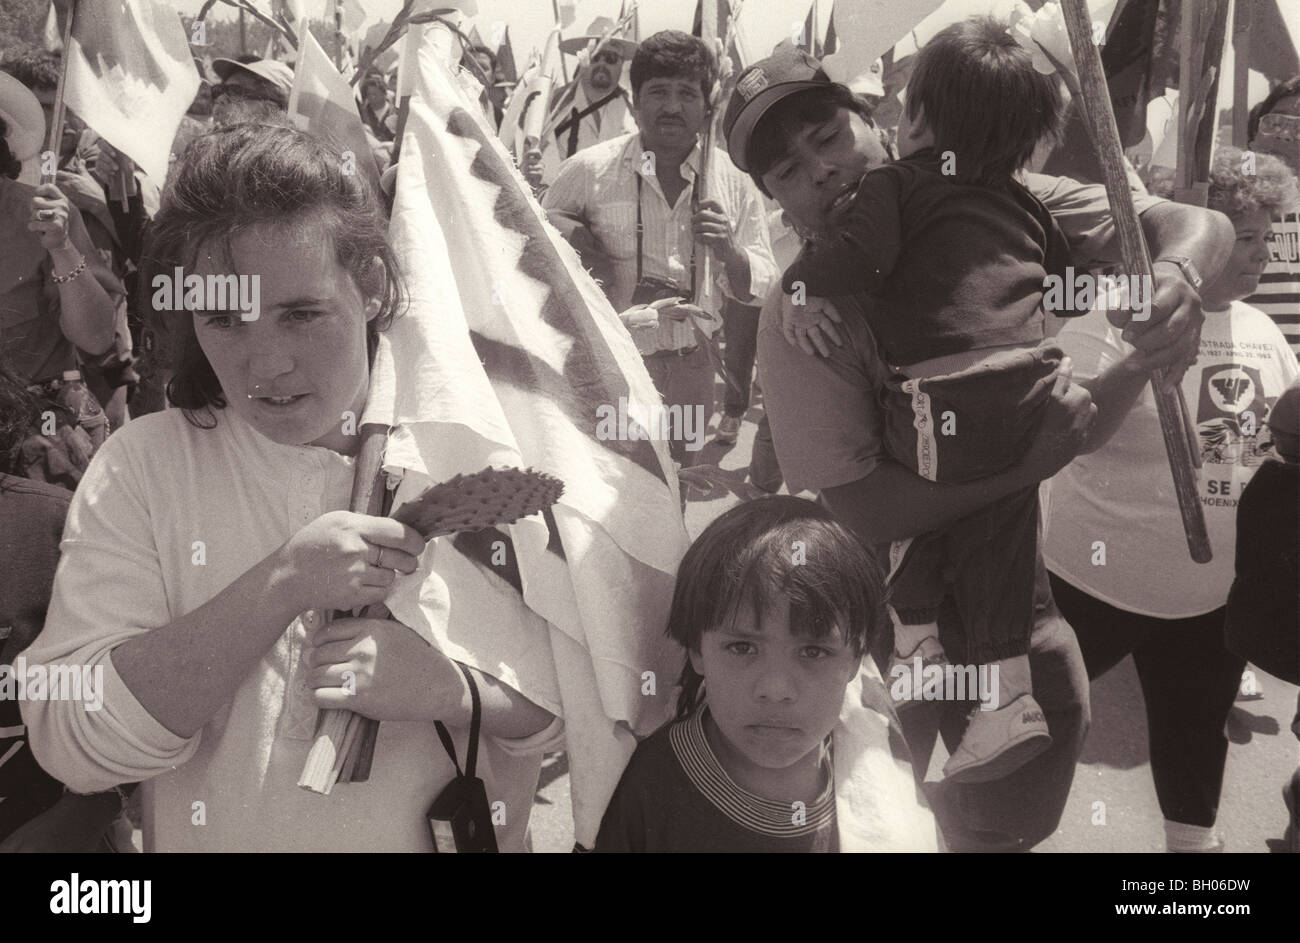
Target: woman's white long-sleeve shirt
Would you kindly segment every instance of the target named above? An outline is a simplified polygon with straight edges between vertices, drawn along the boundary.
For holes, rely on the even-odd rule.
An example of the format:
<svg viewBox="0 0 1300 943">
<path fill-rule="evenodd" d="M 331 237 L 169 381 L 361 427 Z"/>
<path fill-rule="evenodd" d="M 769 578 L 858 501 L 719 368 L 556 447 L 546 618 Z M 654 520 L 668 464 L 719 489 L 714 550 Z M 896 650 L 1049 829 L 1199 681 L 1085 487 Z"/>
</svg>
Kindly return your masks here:
<svg viewBox="0 0 1300 943">
<path fill-rule="evenodd" d="M 382 722 L 370 781 L 336 786 L 328 797 L 309 793 L 296 785 L 312 741 L 317 711 L 306 683 L 305 641 L 316 627 L 314 616 L 294 620 L 225 704 L 193 738 L 174 735 L 143 708 L 112 667 L 113 648 L 133 637 L 165 625 L 200 607 L 322 513 L 347 508 L 354 460 L 324 448 L 285 446 L 269 441 L 228 410 L 218 411 L 215 429 L 197 429 L 177 409 L 137 419 L 109 438 L 91 464 L 71 504 L 45 630 L 26 653 L 27 664 L 103 666 L 103 708 L 87 711 L 84 701 L 26 700 L 21 705 L 34 753 L 43 767 L 80 793 L 143 779 L 145 848 L 151 851 L 429 851 L 432 847 L 424 812 L 455 772 L 430 722 Z M 505 742 L 483 735 L 477 773 L 486 781 L 501 851 L 522 851 L 543 748 L 555 743 L 559 720 L 533 738 Z M 467 731 L 451 728 L 461 760 L 465 757 Z"/>
</svg>

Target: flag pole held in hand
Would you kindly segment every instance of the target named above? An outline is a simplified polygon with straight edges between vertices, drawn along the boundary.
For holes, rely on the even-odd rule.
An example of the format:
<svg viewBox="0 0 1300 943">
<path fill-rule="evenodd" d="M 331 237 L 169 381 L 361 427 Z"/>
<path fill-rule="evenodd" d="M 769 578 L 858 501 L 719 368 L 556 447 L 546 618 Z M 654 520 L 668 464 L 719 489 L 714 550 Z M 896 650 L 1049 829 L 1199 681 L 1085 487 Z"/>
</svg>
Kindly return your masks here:
<svg viewBox="0 0 1300 943">
<path fill-rule="evenodd" d="M 1085 115 L 1098 156 L 1127 271 L 1144 278 L 1147 284 L 1154 285 L 1153 271 L 1145 239 L 1128 184 L 1120 140 L 1099 51 L 1093 43 L 1091 17 L 1085 0 L 1060 0 L 1078 75 Z M 1190 554 L 1195 563 L 1210 562 L 1212 553 L 1193 467 L 1194 442 L 1189 440 L 1184 419 L 1185 407 L 1180 404 L 1181 390 L 1164 390 L 1164 373 L 1162 369 L 1153 374 L 1151 384 Z"/>
<path fill-rule="evenodd" d="M 76 8 L 76 2 L 69 2 L 66 6 L 66 14 L 62 38 L 63 46 L 51 124 L 47 137 L 47 151 L 53 154 L 53 169 L 47 173 L 44 168 L 49 165 L 42 161 L 41 185 L 54 184 L 56 180 L 63 126 L 65 117 L 65 94 L 71 39 Z"/>
<path fill-rule="evenodd" d="M 415 528 L 426 540 L 508 524 L 552 506 L 563 494 L 563 482 L 553 476 L 528 469 L 489 467 L 470 475 L 461 474 L 433 486 L 397 509 L 392 518 Z M 336 782 L 361 782 L 368 778 L 379 722 L 345 710 L 320 710 L 316 739 L 300 777 L 299 786 L 326 795 Z M 350 509 L 357 513 L 379 514 L 383 489 L 377 484 L 382 474 L 383 453 L 388 431 L 384 426 L 367 424 L 362 427 L 362 446 L 358 458 Z M 366 608 L 363 618 L 388 618 L 388 610 L 382 603 Z"/>
</svg>

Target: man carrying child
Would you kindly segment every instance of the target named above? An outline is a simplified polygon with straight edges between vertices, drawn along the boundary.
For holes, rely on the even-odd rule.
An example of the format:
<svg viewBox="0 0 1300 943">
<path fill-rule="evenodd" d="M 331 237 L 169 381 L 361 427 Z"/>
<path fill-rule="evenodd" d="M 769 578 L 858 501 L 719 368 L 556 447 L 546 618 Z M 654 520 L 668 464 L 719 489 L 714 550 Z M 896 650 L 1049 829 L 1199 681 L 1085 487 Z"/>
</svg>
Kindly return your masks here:
<svg viewBox="0 0 1300 943">
<path fill-rule="evenodd" d="M 825 348 L 826 358 L 808 358 L 784 340 L 779 296 L 768 301 L 760 325 L 759 346 L 765 395 L 777 451 L 791 490 L 816 489 L 836 517 L 876 547 L 940 529 L 1054 475 L 1082 446 L 1097 410 L 1086 391 L 1069 381 L 1067 364 L 1056 376 L 1039 418 L 1037 430 L 1016 463 L 994 474 L 964 482 L 931 481 L 890 457 L 884 443 L 885 418 L 877 397 L 891 375 L 864 315 L 875 300 L 860 293 L 832 299 L 843 319 L 830 346 L 824 341 L 835 325 L 789 329 L 789 337 Z M 833 211 L 857 185 L 879 154 L 852 93 L 830 81 L 814 60 L 797 52 L 776 55 L 741 73 L 724 123 L 731 153 L 803 229 L 822 239 L 834 234 Z M 982 783 L 940 782 L 930 795 L 949 847 L 961 851 L 1025 850 L 1051 834 L 1060 818 L 1088 722 L 1087 683 L 1077 643 L 1052 603 L 1038 549 L 1034 549 L 1035 596 L 1028 652 L 1034 691 L 1053 741 L 1048 749 L 1005 777 Z M 1119 255 L 1104 188 L 1027 173 L 1022 180 L 1032 196 L 1046 206 L 1065 235 L 1075 268 L 1092 268 Z M 1178 265 L 1158 264 L 1150 321 L 1131 326 L 1131 335 L 1152 369 L 1168 365 L 1177 373 L 1193 358 L 1201 317 L 1198 298 Z M 1203 272 L 1217 272 L 1234 241 L 1232 227 L 1216 213 L 1143 198 L 1137 205 L 1153 258 L 1185 257 Z M 970 702 L 948 701 L 916 708 L 903 722 L 923 774 L 941 721 L 946 744 L 955 749 L 966 727 Z M 939 636 L 953 663 L 969 658 L 962 617 L 948 590 L 937 613 Z M 996 102 L 971 99 L 970 109 L 999 107 Z"/>
</svg>

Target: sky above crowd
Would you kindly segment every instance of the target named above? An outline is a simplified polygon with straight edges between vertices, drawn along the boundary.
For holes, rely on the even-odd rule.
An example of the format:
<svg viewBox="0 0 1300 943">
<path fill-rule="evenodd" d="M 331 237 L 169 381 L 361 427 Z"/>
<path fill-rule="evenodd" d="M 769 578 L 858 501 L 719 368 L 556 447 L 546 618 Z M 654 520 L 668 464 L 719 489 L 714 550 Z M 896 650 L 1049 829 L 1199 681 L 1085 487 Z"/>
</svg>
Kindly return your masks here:
<svg viewBox="0 0 1300 943">
<path fill-rule="evenodd" d="M 508 24 L 516 61 L 522 65 L 534 48 L 541 50 L 554 23 L 551 0 L 418 0 L 422 7 L 453 6 L 475 11 L 471 20 L 488 42 L 499 33 L 498 24 Z M 745 52 L 753 59 L 764 57 L 782 39 L 800 31 L 813 0 L 745 0 L 739 20 Z M 642 0 L 639 7 L 641 37 L 668 27 L 689 30 L 698 0 Z M 951 22 L 971 13 L 1006 11 L 1015 0 L 947 0 L 936 14 L 920 27 L 921 38 L 939 28 L 925 29 L 933 23 Z M 562 31 L 565 37 L 583 34 L 597 16 L 617 17 L 622 0 L 576 0 L 573 24 Z M 367 25 L 391 21 L 404 0 L 345 0 L 365 12 Z M 1293 38 L 1300 37 L 1300 3 L 1284 2 L 1278 6 Z M 332 16 L 333 0 L 290 0 L 299 3 L 307 16 L 326 18 Z M 830 19 L 833 0 L 817 0 L 818 35 L 823 36 Z M 1251 73 L 1249 100 L 1252 104 L 1267 94 L 1267 82 L 1257 73 Z M 1107 20 L 1116 0 L 1088 0 L 1094 14 Z M 204 0 L 173 0 L 182 13 L 194 16 Z M 219 2 L 209 15 L 228 19 L 236 15 L 233 8 Z M 1222 74 L 1231 75 L 1232 53 L 1230 42 L 1225 49 Z M 894 7 L 911 4 L 913 0 L 886 0 Z M 261 9 L 269 9 L 270 0 L 254 0 Z M 885 0 L 858 0 L 865 3 L 881 3 Z"/>
<path fill-rule="evenodd" d="M 554 22 L 551 3 L 547 0 L 472 0 L 458 5 L 466 9 L 477 6 L 473 21 L 485 38 L 491 38 L 495 23 L 508 24 L 516 58 L 524 60 L 533 48 L 541 49 Z M 813 0 L 746 0 L 739 21 L 751 50 L 760 57 L 785 37 L 801 29 Z M 672 28 L 689 30 L 698 0 L 644 0 L 639 6 L 640 29 L 642 37 L 662 29 Z M 564 36 L 580 35 L 598 15 L 617 19 L 622 0 L 576 0 L 574 24 L 563 31 Z M 402 5 L 402 0 L 356 0 L 371 21 L 389 21 Z M 324 18 L 332 14 L 333 0 L 301 0 L 307 15 Z M 824 35 L 831 14 L 832 0 L 818 0 L 819 35 Z M 202 0 L 178 0 L 177 5 L 186 15 L 194 15 L 202 5 Z M 219 3 L 209 15 L 235 16 L 232 8 Z M 990 0 L 960 0 L 974 10 L 991 6 Z M 454 2 L 420 1 L 427 6 L 454 6 Z M 269 9 L 268 0 L 261 0 L 258 7 Z"/>
</svg>

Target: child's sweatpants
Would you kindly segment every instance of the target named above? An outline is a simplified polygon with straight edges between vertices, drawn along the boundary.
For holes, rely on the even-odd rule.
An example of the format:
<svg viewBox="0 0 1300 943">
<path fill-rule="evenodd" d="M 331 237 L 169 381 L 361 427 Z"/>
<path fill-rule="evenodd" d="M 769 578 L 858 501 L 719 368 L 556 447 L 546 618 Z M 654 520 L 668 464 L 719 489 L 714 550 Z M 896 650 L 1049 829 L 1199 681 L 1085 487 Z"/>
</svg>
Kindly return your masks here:
<svg viewBox="0 0 1300 943">
<path fill-rule="evenodd" d="M 932 623 L 949 585 L 966 631 L 968 658 L 975 664 L 1026 654 L 1032 629 L 1038 511 L 1036 485 L 1007 496 L 942 529 L 891 546 L 890 607 L 900 625 Z M 889 380 L 882 394 L 885 416 L 885 445 L 892 457 L 930 480 L 949 483 L 966 482 L 1005 471 L 1023 458 L 1036 434 L 1064 353 L 1055 344 L 1045 343 L 1034 349 L 1012 352 L 992 363 L 939 377 Z"/>
</svg>

